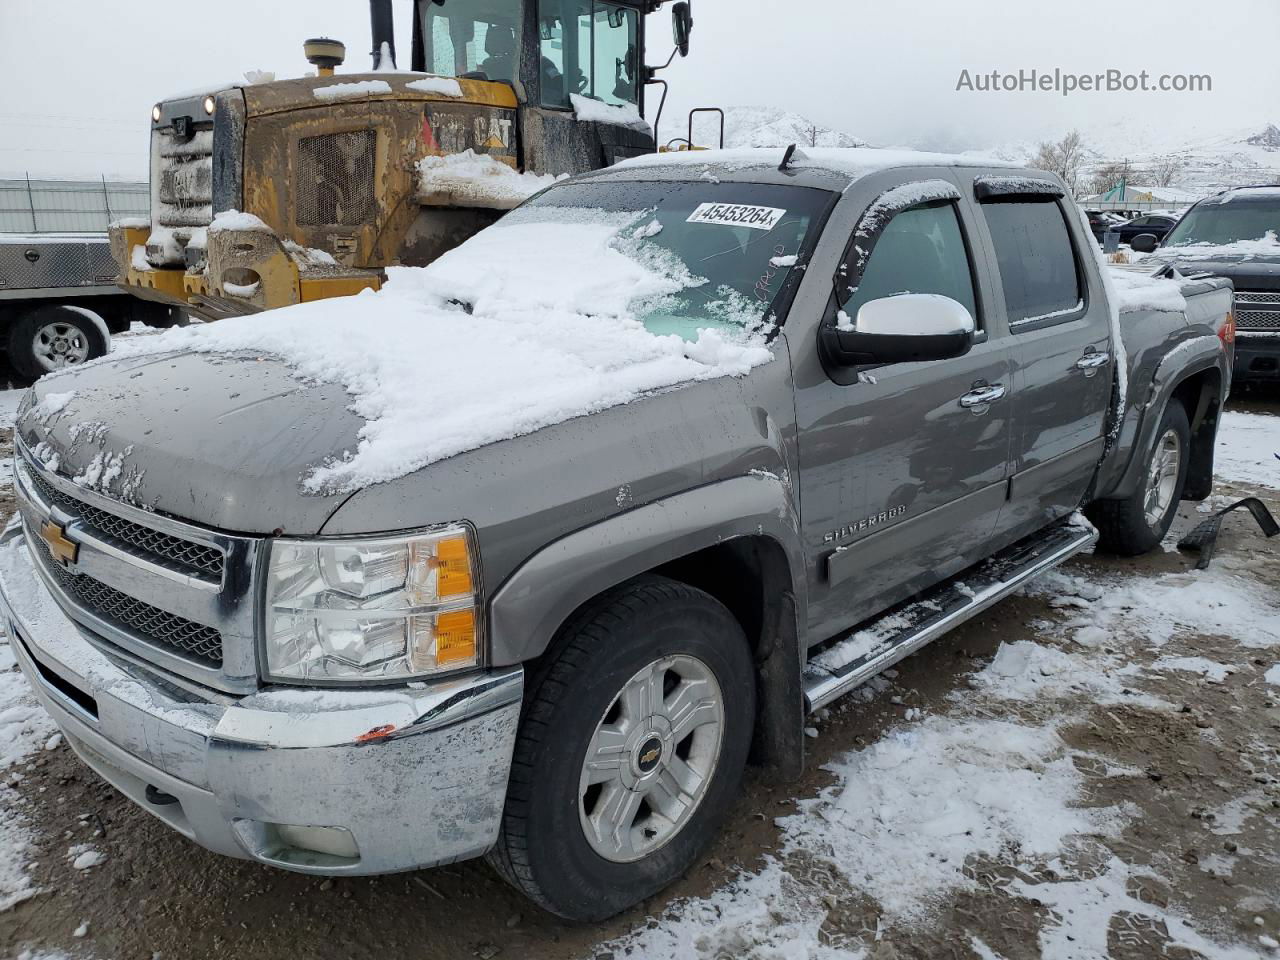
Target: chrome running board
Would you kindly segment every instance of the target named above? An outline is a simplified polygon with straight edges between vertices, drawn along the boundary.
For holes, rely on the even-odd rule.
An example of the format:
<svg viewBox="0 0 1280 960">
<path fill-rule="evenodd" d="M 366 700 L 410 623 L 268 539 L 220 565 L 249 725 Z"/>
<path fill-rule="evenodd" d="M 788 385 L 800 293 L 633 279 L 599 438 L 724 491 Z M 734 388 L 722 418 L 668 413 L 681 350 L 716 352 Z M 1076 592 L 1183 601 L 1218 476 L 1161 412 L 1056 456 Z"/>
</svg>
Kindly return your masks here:
<svg viewBox="0 0 1280 960">
<path fill-rule="evenodd" d="M 1094 529 L 1061 522 L 1025 539 L 920 596 L 860 625 L 844 637 L 816 648 L 804 670 L 804 681 L 807 713 L 822 708 L 1017 590 L 1022 584 L 1092 546 L 1098 537 Z"/>
</svg>

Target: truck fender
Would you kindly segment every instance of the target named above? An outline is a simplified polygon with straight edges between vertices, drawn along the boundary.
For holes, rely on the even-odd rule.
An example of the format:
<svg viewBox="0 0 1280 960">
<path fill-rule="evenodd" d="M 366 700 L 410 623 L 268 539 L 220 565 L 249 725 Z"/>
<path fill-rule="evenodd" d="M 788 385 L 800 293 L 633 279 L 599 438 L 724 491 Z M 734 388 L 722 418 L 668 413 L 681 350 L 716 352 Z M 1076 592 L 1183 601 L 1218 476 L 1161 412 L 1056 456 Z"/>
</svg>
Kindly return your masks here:
<svg viewBox="0 0 1280 960">
<path fill-rule="evenodd" d="M 786 553 L 799 623 L 804 623 L 804 563 L 799 523 L 788 483 L 771 473 L 763 471 L 708 484 L 637 508 L 569 534 L 532 555 L 494 593 L 488 612 L 493 666 L 521 664 L 542 654 L 566 619 L 585 602 L 609 588 L 664 564 L 733 538 L 765 536 L 778 542 Z"/>
<path fill-rule="evenodd" d="M 1162 358 L 1153 375 L 1147 399 L 1140 402 L 1135 396 L 1134 402 L 1141 405 L 1140 419 L 1123 473 L 1113 487 L 1102 495 L 1102 499 L 1122 499 L 1132 494 L 1141 481 L 1144 468 L 1142 453 L 1151 448 L 1163 413 L 1179 387 L 1189 379 L 1208 370 L 1216 370 L 1219 375 L 1219 406 L 1225 398 L 1224 394 L 1230 383 L 1230 373 L 1224 362 L 1221 342 L 1216 335 L 1207 334 L 1190 338 L 1179 343 Z M 1188 412 L 1193 438 L 1212 398 L 1203 396 Z"/>
</svg>

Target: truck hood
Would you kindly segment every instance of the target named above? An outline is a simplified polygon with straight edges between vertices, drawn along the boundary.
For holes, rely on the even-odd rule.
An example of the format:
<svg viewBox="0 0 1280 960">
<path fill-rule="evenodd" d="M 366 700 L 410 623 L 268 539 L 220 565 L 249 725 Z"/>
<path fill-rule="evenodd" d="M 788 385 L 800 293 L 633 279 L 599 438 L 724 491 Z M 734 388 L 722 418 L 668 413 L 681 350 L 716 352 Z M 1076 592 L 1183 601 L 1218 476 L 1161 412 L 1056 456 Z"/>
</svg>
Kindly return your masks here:
<svg viewBox="0 0 1280 960">
<path fill-rule="evenodd" d="M 298 481 L 307 470 L 355 446 L 363 421 L 347 409 L 351 399 L 339 384 L 303 382 L 281 361 L 249 355 L 192 354 L 137 357 L 99 364 L 41 379 L 20 412 L 16 430 L 27 450 L 47 468 L 101 494 L 202 525 L 236 533 L 267 534 L 276 531 L 302 536 L 316 534 L 346 495 L 305 494 Z"/>
<path fill-rule="evenodd" d="M 1235 280 L 1271 278 L 1280 285 L 1280 256 L 1269 256 L 1253 254 L 1234 256 L 1216 256 L 1212 258 L 1188 258 L 1176 256 L 1171 252 L 1157 251 L 1150 261 L 1174 266 L 1183 273 L 1205 272 Z M 1268 282 L 1262 286 L 1272 286 Z"/>
</svg>

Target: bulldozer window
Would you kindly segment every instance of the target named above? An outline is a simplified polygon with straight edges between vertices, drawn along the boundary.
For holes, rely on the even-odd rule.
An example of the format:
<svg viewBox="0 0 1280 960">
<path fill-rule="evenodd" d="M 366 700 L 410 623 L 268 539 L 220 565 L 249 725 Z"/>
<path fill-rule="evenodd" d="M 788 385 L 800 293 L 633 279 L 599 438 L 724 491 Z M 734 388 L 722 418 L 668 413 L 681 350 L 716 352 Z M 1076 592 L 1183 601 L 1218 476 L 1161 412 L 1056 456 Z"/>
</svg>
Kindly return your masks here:
<svg viewBox="0 0 1280 960">
<path fill-rule="evenodd" d="M 516 78 L 520 22 L 520 0 L 453 0 L 440 5 L 433 3 L 421 4 L 427 71 L 444 76 L 482 75 L 485 80 L 510 82 Z"/>
<path fill-rule="evenodd" d="M 600 0 L 539 0 L 539 15 L 542 104 L 549 107 L 570 108 L 572 93 L 614 105 L 639 104 L 638 78 L 639 70 L 638 27 L 637 12 L 633 9 Z"/>
</svg>

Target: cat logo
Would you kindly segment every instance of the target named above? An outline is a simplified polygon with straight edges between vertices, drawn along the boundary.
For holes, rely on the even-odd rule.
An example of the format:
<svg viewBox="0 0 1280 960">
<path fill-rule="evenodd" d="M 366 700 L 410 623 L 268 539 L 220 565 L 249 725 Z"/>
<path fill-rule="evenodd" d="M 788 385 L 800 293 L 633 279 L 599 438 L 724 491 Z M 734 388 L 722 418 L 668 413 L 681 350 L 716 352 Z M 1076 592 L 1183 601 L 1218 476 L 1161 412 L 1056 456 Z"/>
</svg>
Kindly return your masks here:
<svg viewBox="0 0 1280 960">
<path fill-rule="evenodd" d="M 75 563 L 78 556 L 78 544 L 67 538 L 65 528 L 51 520 L 47 520 L 41 525 L 40 536 L 47 546 L 52 556 L 66 567 Z"/>
</svg>

